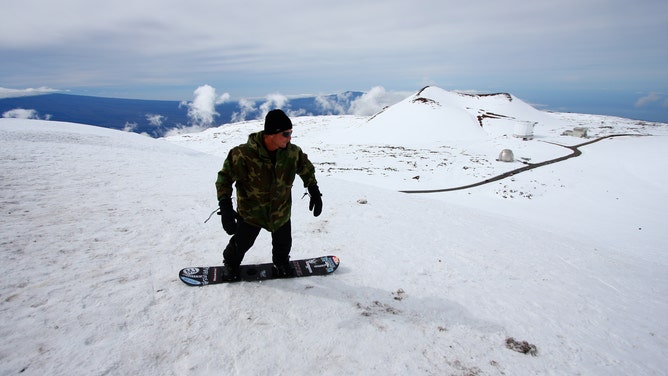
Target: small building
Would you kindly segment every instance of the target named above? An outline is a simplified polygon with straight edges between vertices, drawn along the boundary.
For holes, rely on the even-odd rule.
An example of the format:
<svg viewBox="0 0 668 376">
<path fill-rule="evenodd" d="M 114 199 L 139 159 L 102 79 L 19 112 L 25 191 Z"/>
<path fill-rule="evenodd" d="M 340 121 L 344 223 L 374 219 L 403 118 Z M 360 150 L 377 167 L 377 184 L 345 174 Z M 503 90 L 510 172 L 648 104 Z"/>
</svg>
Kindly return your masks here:
<svg viewBox="0 0 668 376">
<path fill-rule="evenodd" d="M 497 161 L 506 162 L 513 162 L 514 160 L 514 155 L 511 149 L 503 149 L 500 153 L 498 158 Z"/>
<path fill-rule="evenodd" d="M 587 138 L 587 134 L 588 128 L 586 127 L 576 127 L 572 130 L 567 130 L 562 133 L 562 135 L 566 136 L 570 136 L 583 138 Z"/>
<path fill-rule="evenodd" d="M 537 123 L 528 121 L 520 121 L 515 124 L 514 129 L 514 137 L 521 138 L 526 141 L 533 139 L 533 135 L 534 127 Z"/>
</svg>

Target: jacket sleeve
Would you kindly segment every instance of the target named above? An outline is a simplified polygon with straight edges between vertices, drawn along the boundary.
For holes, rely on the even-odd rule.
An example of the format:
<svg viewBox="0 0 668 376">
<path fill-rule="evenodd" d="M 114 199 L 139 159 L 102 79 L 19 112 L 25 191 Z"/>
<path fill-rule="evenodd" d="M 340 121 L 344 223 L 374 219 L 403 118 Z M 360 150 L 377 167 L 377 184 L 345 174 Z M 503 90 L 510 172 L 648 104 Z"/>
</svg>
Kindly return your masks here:
<svg viewBox="0 0 668 376">
<path fill-rule="evenodd" d="M 232 197 L 233 189 L 233 183 L 237 180 L 234 171 L 233 165 L 234 157 L 233 155 L 234 149 L 229 152 L 227 157 L 224 162 L 222 169 L 218 172 L 217 179 L 215 184 L 217 193 L 217 198 L 219 202 L 224 199 L 228 199 Z"/>
<path fill-rule="evenodd" d="M 297 173 L 300 177 L 304 183 L 304 187 L 309 187 L 317 184 L 317 181 L 315 177 L 315 168 L 308 158 L 307 155 L 300 150 L 299 155 L 297 167 Z"/>
</svg>

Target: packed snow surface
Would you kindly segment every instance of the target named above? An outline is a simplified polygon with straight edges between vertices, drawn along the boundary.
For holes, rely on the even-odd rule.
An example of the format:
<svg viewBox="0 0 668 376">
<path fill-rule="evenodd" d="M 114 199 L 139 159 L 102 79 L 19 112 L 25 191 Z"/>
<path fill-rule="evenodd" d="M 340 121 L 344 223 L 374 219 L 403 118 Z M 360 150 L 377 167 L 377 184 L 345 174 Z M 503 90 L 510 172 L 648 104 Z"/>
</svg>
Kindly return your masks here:
<svg viewBox="0 0 668 376">
<path fill-rule="evenodd" d="M 214 181 L 228 150 L 262 127 L 262 121 L 228 124 L 202 132 L 158 139 L 85 125 L 32 120 L 0 119 L 0 233 L 2 280 L 0 287 L 0 375 L 57 375 L 232 375 L 395 374 L 418 375 L 665 375 L 668 369 L 668 236 L 666 230 L 668 171 L 668 126 L 609 117 L 539 112 L 511 95 L 472 96 L 428 88 L 370 118 L 343 116 L 294 118 L 294 143 L 303 148 L 315 165 L 325 207 L 320 217 L 312 217 L 300 183 L 294 186 L 292 258 L 335 254 L 342 264 L 332 276 L 192 288 L 178 281 L 177 272 L 183 267 L 221 264 L 222 250 L 228 240 L 216 216 L 203 223 L 216 205 Z M 264 231 L 244 260 L 249 263 L 270 261 L 270 236 Z M 458 188 L 532 165 L 540 165 L 473 188 L 423 194 L 398 192 Z M 532 138 L 516 137 L 517 124 L 532 123 Z M 576 127 L 588 127 L 587 139 L 561 135 Z M 511 338 L 533 350 L 525 354 L 506 347 Z M 502 149 L 512 149 L 514 162 L 496 161 Z M 583 154 L 543 166 L 539 163 L 570 155 L 575 147 Z"/>
</svg>

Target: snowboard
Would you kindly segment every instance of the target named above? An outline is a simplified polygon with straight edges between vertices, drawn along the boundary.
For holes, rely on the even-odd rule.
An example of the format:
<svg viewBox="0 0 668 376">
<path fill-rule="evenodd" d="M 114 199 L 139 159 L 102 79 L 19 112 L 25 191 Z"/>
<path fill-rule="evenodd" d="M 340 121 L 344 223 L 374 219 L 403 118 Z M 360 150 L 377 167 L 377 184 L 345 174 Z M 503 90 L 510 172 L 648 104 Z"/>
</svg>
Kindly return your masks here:
<svg viewBox="0 0 668 376">
<path fill-rule="evenodd" d="M 329 255 L 314 258 L 295 260 L 289 261 L 294 270 L 294 275 L 288 278 L 304 277 L 322 275 L 326 275 L 332 273 L 338 268 L 339 262 L 338 257 Z M 206 266 L 204 267 L 190 267 L 182 269 L 179 273 L 179 278 L 186 284 L 190 286 L 203 286 L 212 284 L 229 283 L 231 282 L 222 279 L 222 266 Z M 264 263 L 262 264 L 249 264 L 240 266 L 240 281 L 260 281 L 280 278 L 274 274 L 273 263 Z"/>
</svg>

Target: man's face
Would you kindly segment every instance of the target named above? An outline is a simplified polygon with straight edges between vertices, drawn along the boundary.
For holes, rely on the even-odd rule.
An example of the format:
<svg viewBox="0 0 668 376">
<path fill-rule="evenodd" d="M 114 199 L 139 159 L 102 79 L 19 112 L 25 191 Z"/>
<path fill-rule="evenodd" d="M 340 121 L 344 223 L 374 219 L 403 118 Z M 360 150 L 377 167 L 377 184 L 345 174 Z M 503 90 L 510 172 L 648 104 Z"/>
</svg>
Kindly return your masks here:
<svg viewBox="0 0 668 376">
<path fill-rule="evenodd" d="M 290 142 L 292 133 L 292 129 L 291 129 L 272 135 L 268 136 L 268 148 L 273 150 L 281 148 L 286 148 L 288 143 Z"/>
</svg>

